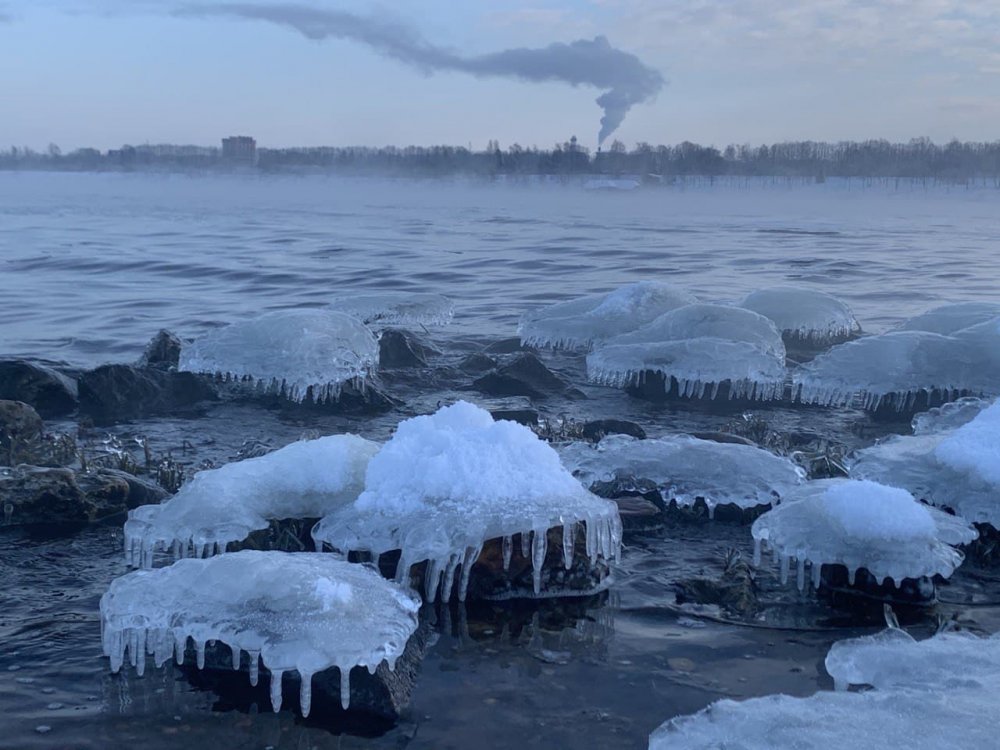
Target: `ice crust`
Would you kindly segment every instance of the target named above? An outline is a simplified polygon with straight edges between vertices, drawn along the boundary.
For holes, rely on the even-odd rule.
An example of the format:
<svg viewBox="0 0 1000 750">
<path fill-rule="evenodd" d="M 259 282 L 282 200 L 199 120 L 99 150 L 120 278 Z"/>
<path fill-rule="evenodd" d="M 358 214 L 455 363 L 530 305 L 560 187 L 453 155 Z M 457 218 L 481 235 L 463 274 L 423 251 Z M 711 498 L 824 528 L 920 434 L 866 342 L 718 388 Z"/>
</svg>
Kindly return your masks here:
<svg viewBox="0 0 1000 750">
<path fill-rule="evenodd" d="M 924 331 L 948 335 L 952 335 L 963 329 L 1000 317 L 1000 304 L 988 302 L 966 302 L 940 306 L 922 314 L 909 319 L 900 326 L 898 330 L 919 331 Z"/>
<path fill-rule="evenodd" d="M 876 689 L 863 692 L 824 691 L 807 698 L 776 695 L 742 701 L 722 700 L 693 715 L 675 718 L 660 726 L 650 737 L 649 750 L 772 750 L 785 747 L 800 750 L 877 750 L 883 748 L 907 748 L 911 750 L 939 750 L 943 748 L 986 748 L 996 745 L 997 695 L 1000 690 L 1000 636 L 985 638 L 959 633 L 944 633 L 918 643 L 901 630 L 891 630 L 876 636 L 834 643 L 825 665 L 838 684 L 870 684 Z"/>
<path fill-rule="evenodd" d="M 1000 494 L 1000 400 L 982 411 L 968 423 L 959 427 L 942 441 L 935 449 L 935 458 L 952 469 L 969 475 L 975 480 L 980 480 L 994 487 Z"/>
<path fill-rule="evenodd" d="M 890 578 L 897 587 L 903 579 L 937 575 L 948 577 L 962 563 L 963 555 L 952 547 L 976 539 L 977 531 L 963 519 L 920 504 L 907 491 L 869 481 L 849 479 L 811 481 L 785 497 L 783 502 L 757 519 L 750 529 L 755 542 L 755 563 L 759 563 L 762 549 L 770 549 L 776 562 L 780 563 L 782 583 L 787 582 L 791 561 L 797 561 L 797 587 L 804 588 L 806 563 L 810 565 L 812 585 L 818 588 L 822 564 L 840 564 L 846 566 L 851 583 L 858 569 L 864 568 L 881 583 Z"/>
<path fill-rule="evenodd" d="M 142 506 L 131 511 L 124 528 L 126 561 L 133 566 L 152 567 L 156 550 L 172 550 L 175 558 L 208 556 L 225 550 L 229 543 L 244 540 L 252 531 L 267 528 L 271 520 L 321 518 L 339 506 L 354 501 L 364 488 L 364 476 L 369 461 L 380 447 L 377 443 L 349 434 L 296 442 L 266 455 L 199 472 L 173 496 L 161 504 Z"/>
<path fill-rule="evenodd" d="M 620 334 L 635 330 L 666 312 L 696 301 L 692 295 L 670 284 L 656 281 L 642 281 L 623 286 L 608 294 L 597 294 L 554 304 L 525 314 L 521 320 L 517 331 L 524 345 L 560 349 L 588 348 L 596 343 Z"/>
<path fill-rule="evenodd" d="M 680 506 L 692 506 L 699 497 L 704 500 L 711 516 L 718 505 L 734 504 L 744 509 L 776 503 L 783 496 L 804 482 L 805 472 L 790 460 L 751 446 L 713 442 L 682 435 L 667 436 L 655 439 L 638 440 L 628 436 L 614 435 L 605 437 L 595 446 L 584 443 L 571 443 L 559 449 L 564 464 L 587 489 L 599 482 L 614 482 L 626 489 L 646 489 L 651 482 L 667 503 L 674 501 Z"/>
<path fill-rule="evenodd" d="M 558 454 L 526 427 L 510 421 L 494 421 L 487 411 L 463 401 L 431 414 L 404 421 L 368 466 L 364 491 L 356 501 L 327 515 L 312 531 L 318 550 L 325 544 L 341 552 L 364 551 L 376 556 L 394 550 L 402 551 L 396 578 L 408 581 L 411 566 L 428 560 L 424 582 L 427 599 L 449 599 L 454 588 L 463 601 L 471 569 L 487 539 L 503 539 L 504 550 L 511 550 L 513 535 L 520 535 L 522 551 L 533 563 L 535 595 L 541 594 L 541 576 L 549 529 L 562 526 L 564 562 L 568 569 L 572 564 L 575 535 L 581 525 L 590 559 L 616 560 L 620 552 L 621 524 L 616 505 L 585 490 L 561 464 Z"/>
<path fill-rule="evenodd" d="M 942 405 L 916 415 L 912 421 L 912 428 L 915 435 L 927 435 L 957 428 L 969 422 L 991 403 L 989 400 L 971 397 L 966 397 Z"/>
<path fill-rule="evenodd" d="M 372 672 L 385 660 L 392 670 L 418 623 L 419 598 L 389 581 L 367 566 L 348 563 L 328 554 L 264 552 L 246 550 L 208 559 L 185 559 L 157 570 L 132 572 L 115 580 L 100 601 L 103 649 L 114 673 L 120 671 L 126 656 L 141 677 L 148 652 L 160 668 L 173 656 L 182 664 L 188 639 L 194 643 L 199 668 L 203 668 L 206 643 L 218 640 L 232 648 L 234 669 L 240 667 L 243 651 L 248 653 L 250 682 L 256 686 L 260 662 L 271 672 L 271 704 L 276 713 L 282 705 L 282 673 L 296 669 L 301 679 L 300 705 L 303 716 L 310 713 L 312 675 L 335 665 L 341 672 L 341 703 L 346 710 L 350 697 L 349 670 L 364 665 Z"/>
<path fill-rule="evenodd" d="M 379 349 L 376 337 L 361 321 L 342 312 L 318 309 L 299 309 L 269 312 L 253 319 L 234 323 L 206 334 L 189 344 L 182 346 L 179 369 L 251 381 L 261 390 L 278 393 L 298 403 L 311 396 L 317 401 L 339 397 L 343 385 L 348 382 L 362 383 L 369 378 L 378 363 Z"/>
<path fill-rule="evenodd" d="M 850 308 L 842 301 L 833 296 L 817 290 L 786 286 L 758 290 L 751 293 L 741 302 L 741 306 L 766 317 L 772 321 L 785 338 L 813 345 L 828 345 L 858 334 L 861 328 Z"/>
<path fill-rule="evenodd" d="M 377 327 L 391 325 L 437 326 L 450 323 L 454 315 L 454 303 L 448 298 L 439 294 L 412 292 L 379 292 L 334 298 L 330 303 L 330 308 L 355 317 L 370 325 Z"/>
</svg>

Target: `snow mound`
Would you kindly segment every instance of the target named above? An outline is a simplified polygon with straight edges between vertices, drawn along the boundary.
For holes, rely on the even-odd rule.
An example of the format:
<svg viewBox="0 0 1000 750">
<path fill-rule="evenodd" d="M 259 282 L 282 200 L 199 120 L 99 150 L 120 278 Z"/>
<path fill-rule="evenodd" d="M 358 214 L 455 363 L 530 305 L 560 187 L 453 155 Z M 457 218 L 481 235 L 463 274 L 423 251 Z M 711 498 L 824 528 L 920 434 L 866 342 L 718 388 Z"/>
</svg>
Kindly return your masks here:
<svg viewBox="0 0 1000 750">
<path fill-rule="evenodd" d="M 892 484 L 904 488 L 917 497 L 933 505 L 948 508 L 970 522 L 988 524 L 1000 529 L 1000 401 L 984 408 L 982 401 L 971 399 L 944 407 L 934 421 L 926 420 L 924 430 L 913 436 L 897 436 L 858 452 L 847 461 L 851 476 Z"/>
<path fill-rule="evenodd" d="M 947 335 L 952 335 L 963 329 L 1000 317 L 1000 304 L 987 302 L 966 302 L 940 306 L 922 314 L 911 318 L 899 326 L 899 330 L 916 331 L 924 331 Z"/>
<path fill-rule="evenodd" d="M 667 283 L 654 281 L 642 281 L 623 286 L 606 295 L 592 295 L 551 305 L 525 314 L 517 329 L 523 345 L 555 348 L 588 348 L 597 342 L 634 330 L 672 309 L 695 302 L 694 296 Z"/>
<path fill-rule="evenodd" d="M 742 307 L 764 316 L 773 321 L 786 340 L 814 346 L 824 346 L 838 343 L 861 332 L 860 326 L 853 313 L 845 303 L 833 296 L 817 290 L 786 286 L 758 290 L 751 293 L 740 303 Z"/>
<path fill-rule="evenodd" d="M 510 421 L 494 421 L 488 412 L 463 401 L 430 414 L 401 422 L 393 438 L 372 459 L 367 470 L 364 491 L 355 502 L 328 514 L 312 531 L 318 550 L 323 543 L 341 552 L 362 551 L 377 555 L 394 550 L 402 551 L 396 578 L 407 581 L 412 564 L 429 561 L 424 583 L 428 599 L 435 600 L 439 588 L 443 601 L 450 598 L 458 567 L 462 566 L 457 597 L 464 599 L 471 569 L 487 539 L 503 539 L 505 566 L 509 565 L 513 535 L 520 534 L 522 554 L 532 562 L 535 594 L 539 594 L 549 528 L 562 527 L 564 563 L 571 568 L 577 527 L 582 524 L 591 561 L 617 559 L 620 549 L 621 526 L 616 504 L 587 492 L 561 464 L 558 454 L 526 427 Z"/>
<path fill-rule="evenodd" d="M 454 304 L 450 299 L 442 295 L 430 293 L 400 292 L 380 292 L 334 298 L 330 303 L 330 308 L 357 318 L 367 324 L 383 326 L 390 325 L 414 325 L 418 326 L 445 325 L 452 321 L 454 314 Z"/>
<path fill-rule="evenodd" d="M 342 386 L 348 382 L 364 383 L 377 366 L 379 350 L 375 335 L 359 320 L 343 313 L 328 310 L 300 309 L 269 312 L 251 320 L 238 322 L 213 331 L 182 347 L 178 369 L 253 381 L 262 390 L 278 393 L 294 401 L 302 402 L 310 396 L 317 401 L 339 397 Z"/>
<path fill-rule="evenodd" d="M 780 561 L 782 584 L 787 581 L 791 560 L 797 561 L 797 586 L 802 589 L 805 582 L 805 565 L 810 564 L 813 586 L 818 588 L 822 564 L 840 564 L 847 567 L 851 584 L 858 569 L 864 568 L 882 583 L 891 578 L 897 586 L 902 579 L 938 575 L 948 577 L 963 560 L 962 554 L 951 546 L 966 543 L 976 538 L 977 532 L 965 520 L 920 504 L 905 490 L 864 480 L 834 479 L 811 482 L 785 497 L 783 502 L 757 519 L 750 529 L 755 542 L 755 564 L 759 564 L 762 548 L 770 549 L 776 561 Z"/>
<path fill-rule="evenodd" d="M 804 481 L 805 472 L 790 460 L 752 446 L 719 443 L 681 435 L 643 440 L 613 434 L 604 438 L 595 446 L 585 443 L 571 443 L 559 450 L 563 463 L 585 487 L 591 488 L 598 482 L 612 482 L 626 490 L 646 489 L 652 483 L 667 503 L 674 501 L 680 506 L 692 506 L 699 497 L 704 500 L 711 516 L 718 505 L 734 504 L 744 509 L 775 503 Z"/>
<path fill-rule="evenodd" d="M 372 673 L 383 660 L 392 669 L 417 625 L 418 598 L 385 579 L 366 566 L 351 564 L 325 554 L 243 551 L 204 560 L 186 559 L 158 570 L 133 572 L 115 580 L 100 601 L 103 649 L 114 673 L 121 669 L 127 652 L 131 664 L 141 677 L 148 652 L 160 668 L 173 656 L 182 664 L 188 638 L 194 642 L 199 669 L 203 667 L 207 641 L 220 641 L 232 648 L 234 668 L 238 668 L 244 650 L 249 656 L 250 683 L 256 685 L 260 661 L 271 673 L 271 698 L 274 711 L 280 710 L 282 699 L 281 681 L 284 671 L 297 670 L 301 679 L 300 706 L 305 717 L 310 711 L 312 675 L 335 665 L 341 672 L 341 704 L 347 709 L 350 695 L 349 673 L 353 666 L 366 666 Z"/>
<path fill-rule="evenodd" d="M 800 750 L 850 750 L 904 747 L 913 750 L 937 750 L 950 747 L 983 748 L 995 745 L 996 695 L 1000 685 L 1000 637 L 980 638 L 963 634 L 942 634 L 918 643 L 901 631 L 889 631 L 878 637 L 835 643 L 827 659 L 827 668 L 841 685 L 858 677 L 877 689 L 861 692 L 823 691 L 805 699 L 776 695 L 742 701 L 722 700 L 693 715 L 671 719 L 651 734 L 649 750 L 772 750 L 779 747 Z"/>
<path fill-rule="evenodd" d="M 876 409 L 885 402 L 900 411 L 910 407 L 919 393 L 940 392 L 950 396 L 964 391 L 984 393 L 981 357 L 966 343 L 956 338 L 928 332 L 904 331 L 865 337 L 833 347 L 793 373 L 793 384 L 800 400 L 806 403 L 829 405 L 847 405 L 860 395 L 865 409 Z"/>
<path fill-rule="evenodd" d="M 354 501 L 363 489 L 365 471 L 369 461 L 379 448 L 378 444 L 354 435 L 336 435 L 313 440 L 297 442 L 263 456 L 229 464 L 217 469 L 201 471 L 175 495 L 159 505 L 145 505 L 130 511 L 124 530 L 126 561 L 133 566 L 152 567 L 155 551 L 171 549 L 175 558 L 208 556 L 225 550 L 229 543 L 244 540 L 252 531 L 267 528 L 271 520 L 320 518 L 339 506 Z"/>
</svg>

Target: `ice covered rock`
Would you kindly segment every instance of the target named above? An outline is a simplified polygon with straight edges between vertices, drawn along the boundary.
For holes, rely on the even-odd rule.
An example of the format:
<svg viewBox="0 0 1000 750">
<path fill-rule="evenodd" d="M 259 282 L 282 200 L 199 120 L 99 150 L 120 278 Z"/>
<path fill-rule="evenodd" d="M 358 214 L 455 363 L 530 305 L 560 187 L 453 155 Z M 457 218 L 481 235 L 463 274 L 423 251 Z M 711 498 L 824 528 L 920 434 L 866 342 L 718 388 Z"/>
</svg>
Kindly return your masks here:
<svg viewBox="0 0 1000 750">
<path fill-rule="evenodd" d="M 365 471 L 369 461 L 379 448 L 378 444 L 354 435 L 335 435 L 312 440 L 296 442 L 266 455 L 200 472 L 175 495 L 162 504 L 142 506 L 130 512 L 124 529 L 126 561 L 133 566 L 151 567 L 156 550 L 172 550 L 175 557 L 202 557 L 224 551 L 229 543 L 244 540 L 252 531 L 267 528 L 271 520 L 320 518 L 342 505 L 354 501 L 364 488 Z"/>
<path fill-rule="evenodd" d="M 977 532 L 964 519 L 949 515 L 918 502 L 905 490 L 865 480 L 833 479 L 810 482 L 785 497 L 782 503 L 757 519 L 751 529 L 755 544 L 755 564 L 759 562 L 762 549 L 769 549 L 780 563 L 782 583 L 787 581 L 791 562 L 796 560 L 798 588 L 805 586 L 805 565 L 810 564 L 812 585 L 818 587 L 822 565 L 842 565 L 847 568 L 851 584 L 858 569 L 865 568 L 879 583 L 891 579 L 897 586 L 903 579 L 939 575 L 948 577 L 963 560 L 962 554 L 951 546 L 966 543 L 976 538 Z"/>
<path fill-rule="evenodd" d="M 454 315 L 454 303 L 443 295 L 431 293 L 407 292 L 377 292 L 339 297 L 330 301 L 330 308 L 348 314 L 376 327 L 404 325 L 420 326 L 443 325 L 450 323 Z"/>
<path fill-rule="evenodd" d="M 817 290 L 786 286 L 758 290 L 750 294 L 741 302 L 741 306 L 764 316 L 773 321 L 787 343 L 800 343 L 809 346 L 825 346 L 840 342 L 860 333 L 860 326 L 853 313 L 845 303 L 833 296 Z"/>
<path fill-rule="evenodd" d="M 1000 529 L 1000 401 L 984 408 L 978 400 L 969 399 L 941 413 L 934 422 L 924 421 L 925 427 L 914 436 L 897 436 L 858 452 L 848 460 L 848 466 L 851 476 L 889 483 L 906 489 L 915 496 L 933 505 L 949 508 L 971 522 L 988 524 Z"/>
<path fill-rule="evenodd" d="M 957 428 L 967 423 L 973 419 L 984 409 L 990 405 L 991 401 L 985 399 L 970 397 L 966 397 L 942 405 L 916 415 L 912 421 L 912 428 L 915 435 L 927 435 Z"/>
<path fill-rule="evenodd" d="M 463 401 L 431 414 L 406 420 L 368 465 L 364 492 L 352 503 L 326 516 L 312 531 L 318 550 L 324 544 L 344 553 L 362 551 L 375 555 L 400 550 L 397 578 L 408 581 L 412 565 L 427 561 L 424 583 L 427 598 L 448 600 L 454 588 L 464 600 L 471 570 L 487 540 L 502 539 L 505 569 L 514 551 L 513 536 L 519 536 L 521 554 L 532 562 L 534 593 L 539 596 L 549 529 L 561 526 L 565 568 L 572 566 L 577 532 L 586 534 L 586 548 L 592 561 L 617 559 L 620 549 L 621 524 L 615 504 L 587 492 L 561 464 L 557 453 L 526 427 L 509 421 L 494 421 L 489 412 Z"/>
<path fill-rule="evenodd" d="M 674 501 L 680 506 L 691 506 L 701 497 L 712 515 L 718 505 L 734 504 L 743 509 L 774 503 L 804 482 L 804 471 L 790 460 L 752 446 L 719 443 L 681 435 L 642 440 L 620 435 L 604 437 L 597 445 L 574 443 L 564 446 L 560 451 L 563 463 L 585 487 L 591 488 L 598 483 L 609 482 L 621 489 L 634 490 L 654 485 L 667 503 Z"/>
<path fill-rule="evenodd" d="M 340 670 L 342 706 L 349 707 L 351 668 L 364 665 L 371 673 L 385 660 L 391 669 L 417 626 L 418 598 L 367 567 L 322 554 L 244 551 L 208 559 L 184 559 L 167 568 L 133 572 L 115 580 L 100 601 L 103 649 L 114 673 L 121 669 L 126 656 L 141 677 L 148 652 L 160 668 L 174 655 L 180 664 L 189 638 L 194 642 L 199 668 L 203 668 L 206 643 L 220 640 L 232 649 L 234 669 L 240 667 L 243 651 L 248 653 L 251 684 L 256 684 L 260 663 L 270 670 L 272 708 L 278 712 L 282 702 L 282 673 L 296 669 L 301 679 L 300 705 L 303 716 L 310 713 L 312 675 L 334 666 Z"/>
<path fill-rule="evenodd" d="M 654 281 L 642 281 L 623 286 L 608 294 L 597 294 L 554 304 L 526 314 L 522 317 L 518 330 L 523 345 L 557 348 L 588 348 L 594 344 L 620 334 L 635 330 L 666 312 L 696 301 L 693 296 L 670 284 Z"/>
<path fill-rule="evenodd" d="M 181 349 L 179 369 L 253 381 L 262 390 L 279 393 L 294 401 L 305 401 L 310 395 L 317 401 L 338 397 L 345 382 L 363 383 L 377 367 L 379 348 L 375 336 L 361 321 L 342 312 L 316 309 L 271 311 L 253 319 L 234 323 L 206 334 Z"/>
<path fill-rule="evenodd" d="M 951 335 L 963 329 L 1000 317 L 1000 304 L 988 302 L 966 302 L 940 306 L 922 314 L 909 319 L 899 326 L 899 330 L 932 332 L 944 335 Z"/>
<path fill-rule="evenodd" d="M 742 750 L 772 750 L 779 747 L 800 750 L 876 750 L 898 746 L 914 750 L 938 750 L 945 747 L 984 748 L 996 744 L 996 695 L 1000 687 L 1000 636 L 985 638 L 959 633 L 945 633 L 918 643 L 901 630 L 889 630 L 877 636 L 839 642 L 833 645 L 825 665 L 838 684 L 870 684 L 876 689 L 862 692 L 823 691 L 805 699 L 776 695 L 742 701 L 720 700 L 697 714 L 675 718 L 660 726 L 650 737 L 649 750 L 719 750 L 726 747 Z"/>
</svg>

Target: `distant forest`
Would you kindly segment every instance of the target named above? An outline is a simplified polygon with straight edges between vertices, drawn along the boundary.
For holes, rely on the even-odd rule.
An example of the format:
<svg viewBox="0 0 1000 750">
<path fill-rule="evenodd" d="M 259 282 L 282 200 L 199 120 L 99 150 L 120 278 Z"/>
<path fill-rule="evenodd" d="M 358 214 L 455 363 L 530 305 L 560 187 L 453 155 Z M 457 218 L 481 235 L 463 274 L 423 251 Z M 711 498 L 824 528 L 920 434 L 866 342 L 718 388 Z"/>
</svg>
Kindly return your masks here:
<svg viewBox="0 0 1000 750">
<path fill-rule="evenodd" d="M 212 147 L 159 145 L 128 146 L 105 152 L 87 148 L 64 153 L 53 143 L 45 153 L 17 147 L 0 151 L 0 169 L 27 169 L 88 171 L 252 169 L 268 172 L 303 171 L 400 176 L 439 176 L 626 175 L 659 182 L 682 176 L 717 177 L 728 176 L 801 178 L 820 181 L 836 177 L 931 179 L 952 182 L 982 181 L 1000 186 L 1000 141 L 986 143 L 954 141 L 937 145 L 925 137 L 898 144 L 883 140 L 829 143 L 807 141 L 755 146 L 730 144 L 723 149 L 686 142 L 671 146 L 640 143 L 630 150 L 618 140 L 605 149 L 593 153 L 577 143 L 576 137 L 548 149 L 515 145 L 503 148 L 493 140 L 482 150 L 454 146 L 362 147 L 259 148 L 252 163 L 224 159 L 221 149 Z"/>
</svg>

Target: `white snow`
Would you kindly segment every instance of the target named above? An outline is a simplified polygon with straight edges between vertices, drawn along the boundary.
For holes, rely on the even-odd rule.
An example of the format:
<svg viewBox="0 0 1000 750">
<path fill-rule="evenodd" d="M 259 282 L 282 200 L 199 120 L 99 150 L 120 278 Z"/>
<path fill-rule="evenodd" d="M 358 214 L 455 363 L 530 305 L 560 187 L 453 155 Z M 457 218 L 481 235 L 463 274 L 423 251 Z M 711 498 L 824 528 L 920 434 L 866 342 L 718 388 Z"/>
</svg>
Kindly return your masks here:
<svg viewBox="0 0 1000 750">
<path fill-rule="evenodd" d="M 882 750 L 886 748 L 906 748 L 910 750 L 940 750 L 944 748 L 986 748 L 996 746 L 997 694 L 1000 689 L 1000 637 L 981 638 L 965 634 L 941 634 L 919 643 L 898 629 L 872 637 L 839 642 L 833 645 L 825 664 L 839 684 L 871 684 L 875 689 L 862 692 L 823 691 L 805 699 L 776 695 L 742 701 L 720 700 L 698 713 L 669 720 L 651 734 L 649 750 L 772 750 L 789 747 L 798 750 Z"/>
<path fill-rule="evenodd" d="M 263 390 L 279 393 L 294 401 L 304 401 L 311 390 L 315 400 L 338 397 L 343 384 L 349 381 L 364 382 L 377 366 L 379 350 L 375 336 L 362 322 L 341 312 L 316 309 L 298 309 L 270 312 L 253 319 L 234 323 L 211 332 L 182 347 L 179 366 L 181 370 L 250 380 Z"/>
<path fill-rule="evenodd" d="M 719 443 L 681 435 L 642 440 L 620 435 L 604 437 L 596 446 L 585 443 L 571 443 L 559 449 L 563 463 L 585 487 L 590 488 L 597 482 L 615 482 L 627 489 L 638 489 L 652 483 L 660 492 L 665 502 L 675 501 L 679 506 L 692 506 L 699 497 L 705 501 L 711 515 L 718 505 L 734 504 L 744 509 L 775 503 L 804 481 L 804 471 L 788 459 L 752 446 Z"/>
<path fill-rule="evenodd" d="M 393 325 L 413 325 L 420 326 L 443 325 L 450 323 L 454 315 L 454 303 L 448 298 L 440 294 L 415 292 L 378 292 L 339 297 L 332 299 L 329 305 L 331 309 L 339 311 L 360 319 L 367 324 L 380 326 Z"/>
<path fill-rule="evenodd" d="M 805 585 L 805 565 L 810 564 L 813 586 L 819 585 L 821 565 L 840 564 L 846 566 L 852 583 L 858 569 L 864 568 L 881 583 L 890 578 L 897 586 L 902 579 L 938 575 L 948 577 L 962 561 L 963 555 L 951 546 L 966 543 L 976 538 L 977 532 L 965 520 L 920 504 L 906 491 L 868 481 L 848 479 L 811 481 L 785 497 L 782 503 L 757 519 L 751 529 L 755 544 L 755 561 L 759 562 L 762 549 L 770 548 L 776 561 L 780 561 L 782 583 L 787 580 L 791 560 L 797 561 L 797 584 L 800 589 Z"/>
<path fill-rule="evenodd" d="M 740 303 L 742 307 L 760 314 L 773 321 L 784 337 L 816 345 L 832 344 L 861 332 L 860 326 L 850 308 L 842 301 L 831 295 L 817 290 L 788 286 L 781 286 L 759 290 L 751 293 Z"/>
<path fill-rule="evenodd" d="M 131 511 L 124 528 L 126 561 L 133 566 L 152 567 L 155 550 L 173 549 L 175 557 L 202 556 L 224 551 L 227 544 L 245 539 L 252 531 L 267 528 L 271 520 L 320 518 L 339 506 L 354 501 L 363 489 L 365 472 L 369 461 L 379 448 L 377 443 L 349 434 L 297 442 L 266 455 L 199 472 L 174 495 L 161 504 L 142 506 Z"/>
<path fill-rule="evenodd" d="M 934 452 L 935 458 L 942 463 L 957 471 L 969 474 L 995 487 L 1000 493 L 1000 400 L 981 412 L 968 423 L 959 427 L 939 444 Z"/>
<path fill-rule="evenodd" d="M 900 330 L 919 331 L 925 331 L 948 335 L 952 335 L 963 329 L 1000 317 L 1000 304 L 988 302 L 966 302 L 940 306 L 906 321 L 899 327 Z"/>
<path fill-rule="evenodd" d="M 670 310 L 696 301 L 692 295 L 668 283 L 655 281 L 642 281 L 623 286 L 608 294 L 598 294 L 558 303 L 527 313 L 522 318 L 517 331 L 524 345 L 557 348 L 588 348 L 595 343 L 638 328 Z"/>
<path fill-rule="evenodd" d="M 300 705 L 303 716 L 310 713 L 312 675 L 335 665 L 341 672 L 341 704 L 347 709 L 350 696 L 349 674 L 352 667 L 365 666 L 372 672 L 385 660 L 391 670 L 417 626 L 419 599 L 366 566 L 348 563 L 326 554 L 243 551 L 208 559 L 183 559 L 168 567 L 149 571 L 136 571 L 115 580 L 100 601 L 103 649 L 114 673 L 121 669 L 126 655 L 141 677 L 148 652 L 158 668 L 174 656 L 181 663 L 188 639 L 193 640 L 199 668 L 204 666 L 206 643 L 218 640 L 232 648 L 234 668 L 239 666 L 242 651 L 249 655 L 251 684 L 256 684 L 260 662 L 271 671 L 272 708 L 278 712 L 282 702 L 281 681 L 284 671 L 297 670 L 301 679 Z"/>
<path fill-rule="evenodd" d="M 505 421 L 495 422 L 487 411 L 463 401 L 428 415 L 405 420 L 368 466 L 364 491 L 356 502 L 328 514 L 312 531 L 318 550 L 324 543 L 340 551 L 366 551 L 376 555 L 393 550 L 402 550 L 397 576 L 405 581 L 413 564 L 430 560 L 424 583 L 428 598 L 434 600 L 440 587 L 442 599 L 449 599 L 459 565 L 462 569 L 458 595 L 463 600 L 471 568 L 486 540 L 502 538 L 505 551 L 511 550 L 513 535 L 520 534 L 522 553 L 533 562 L 535 594 L 539 594 L 549 528 L 563 527 L 564 565 L 571 567 L 576 526 L 583 524 L 590 557 L 618 558 L 621 529 L 617 506 L 586 491 L 561 464 L 558 454 L 525 426 Z"/>
</svg>

